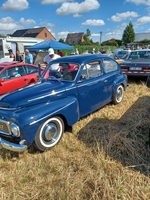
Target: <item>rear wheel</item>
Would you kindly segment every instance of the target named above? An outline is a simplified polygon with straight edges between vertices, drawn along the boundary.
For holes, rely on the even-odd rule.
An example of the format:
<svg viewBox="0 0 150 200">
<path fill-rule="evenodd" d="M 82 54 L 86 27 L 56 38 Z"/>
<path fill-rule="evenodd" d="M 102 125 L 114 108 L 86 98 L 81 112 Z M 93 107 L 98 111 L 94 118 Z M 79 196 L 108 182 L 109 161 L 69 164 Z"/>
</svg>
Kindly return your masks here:
<svg viewBox="0 0 150 200">
<path fill-rule="evenodd" d="M 124 89 L 122 85 L 119 85 L 116 89 L 115 94 L 114 92 L 113 102 L 114 104 L 118 104 L 122 101 L 124 94 Z"/>
<path fill-rule="evenodd" d="M 52 117 L 44 122 L 40 127 L 36 134 L 35 139 L 35 145 L 38 150 L 43 151 L 49 150 L 49 149 L 53 147 L 57 144 L 58 144 L 64 132 L 64 124 L 63 120 L 59 117 Z"/>
</svg>

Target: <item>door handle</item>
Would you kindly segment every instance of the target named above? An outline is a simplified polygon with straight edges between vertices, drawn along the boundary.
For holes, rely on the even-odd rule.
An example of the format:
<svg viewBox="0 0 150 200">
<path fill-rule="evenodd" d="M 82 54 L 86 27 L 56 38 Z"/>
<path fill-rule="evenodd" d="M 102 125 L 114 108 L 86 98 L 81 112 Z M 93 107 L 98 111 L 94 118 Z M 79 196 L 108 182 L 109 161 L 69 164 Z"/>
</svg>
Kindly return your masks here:
<svg viewBox="0 0 150 200">
<path fill-rule="evenodd" d="M 28 81 L 27 77 L 26 79 L 25 77 L 24 81 Z"/>
</svg>

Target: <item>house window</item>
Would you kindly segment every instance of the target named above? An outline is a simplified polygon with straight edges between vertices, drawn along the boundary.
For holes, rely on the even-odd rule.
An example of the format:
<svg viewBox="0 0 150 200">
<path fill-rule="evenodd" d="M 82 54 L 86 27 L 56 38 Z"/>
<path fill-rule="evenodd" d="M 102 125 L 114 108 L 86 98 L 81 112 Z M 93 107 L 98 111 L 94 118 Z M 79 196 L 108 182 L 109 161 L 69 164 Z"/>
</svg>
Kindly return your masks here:
<svg viewBox="0 0 150 200">
<path fill-rule="evenodd" d="M 44 33 L 45 37 L 47 37 L 47 33 Z"/>
</svg>

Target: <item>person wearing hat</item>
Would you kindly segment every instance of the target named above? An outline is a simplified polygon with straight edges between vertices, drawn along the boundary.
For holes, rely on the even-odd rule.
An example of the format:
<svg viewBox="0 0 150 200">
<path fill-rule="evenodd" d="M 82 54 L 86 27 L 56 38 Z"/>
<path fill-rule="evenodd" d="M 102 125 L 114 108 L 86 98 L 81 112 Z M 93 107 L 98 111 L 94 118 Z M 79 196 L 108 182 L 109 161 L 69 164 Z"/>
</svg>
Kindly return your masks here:
<svg viewBox="0 0 150 200">
<path fill-rule="evenodd" d="M 59 55 L 55 54 L 53 48 L 49 48 L 48 51 L 48 55 L 45 56 L 43 60 L 43 61 L 47 66 L 49 63 L 49 62 L 60 57 Z"/>
<path fill-rule="evenodd" d="M 33 64 L 33 56 L 29 51 L 27 48 L 25 51 L 25 56 L 26 54 L 25 59 L 25 63 L 32 64 Z"/>
<path fill-rule="evenodd" d="M 15 56 L 12 50 L 13 49 L 8 49 L 10 57 L 11 59 L 12 57 L 14 62 L 15 60 Z"/>
<path fill-rule="evenodd" d="M 52 60 L 62 57 L 54 53 L 54 50 L 51 48 L 49 48 L 48 51 L 48 55 L 45 56 L 43 60 L 43 61 L 47 66 Z M 50 72 L 49 75 L 51 76 L 55 76 L 56 78 L 60 78 L 61 76 L 60 67 L 58 63 L 50 65 L 50 69 L 49 67 Z"/>
</svg>

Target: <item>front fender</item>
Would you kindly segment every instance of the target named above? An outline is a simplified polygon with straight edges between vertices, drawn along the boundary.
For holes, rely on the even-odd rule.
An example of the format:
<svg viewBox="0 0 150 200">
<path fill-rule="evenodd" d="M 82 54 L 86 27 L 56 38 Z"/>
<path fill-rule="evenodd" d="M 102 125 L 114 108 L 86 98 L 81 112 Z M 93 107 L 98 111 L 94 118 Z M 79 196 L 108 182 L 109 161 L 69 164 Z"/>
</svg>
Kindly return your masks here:
<svg viewBox="0 0 150 200">
<path fill-rule="evenodd" d="M 36 132 L 43 122 L 53 116 L 59 115 L 63 115 L 65 118 L 69 126 L 70 126 L 77 122 L 79 118 L 79 108 L 77 99 L 74 97 L 70 97 L 62 99 L 61 99 L 50 102 L 39 104 L 26 108 L 21 109 L 13 113 L 13 121 L 14 121 L 19 125 L 21 132 L 21 138 L 26 140 L 28 144 L 28 145 L 33 143 L 35 136 Z"/>
</svg>

